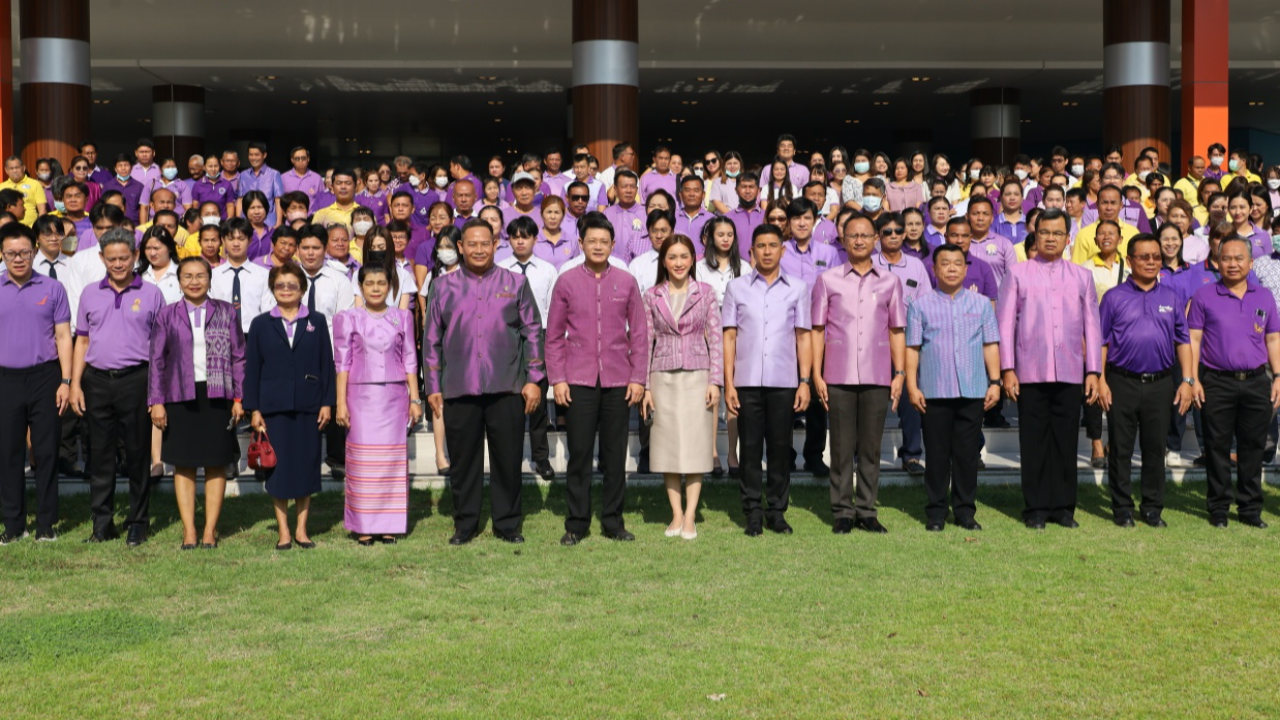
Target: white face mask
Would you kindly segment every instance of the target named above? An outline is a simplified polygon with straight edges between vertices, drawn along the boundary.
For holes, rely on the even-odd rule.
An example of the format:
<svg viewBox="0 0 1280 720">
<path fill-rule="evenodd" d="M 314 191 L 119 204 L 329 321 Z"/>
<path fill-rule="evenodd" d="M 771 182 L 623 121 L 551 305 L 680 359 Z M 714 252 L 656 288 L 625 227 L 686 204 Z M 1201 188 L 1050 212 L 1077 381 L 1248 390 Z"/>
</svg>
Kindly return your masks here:
<svg viewBox="0 0 1280 720">
<path fill-rule="evenodd" d="M 202 216 L 202 224 L 206 226 L 215 225 L 215 226 L 220 224 L 221 220 L 219 216 Z"/>
<path fill-rule="evenodd" d="M 1150 174 L 1150 171 L 1140 171 L 1138 175 L 1139 180 L 1144 182 Z"/>
<path fill-rule="evenodd" d="M 862 206 L 865 211 L 874 213 L 880 209 L 882 201 L 880 197 L 874 196 L 864 196 L 862 199 Z"/>
<path fill-rule="evenodd" d="M 363 220 L 353 223 L 353 229 L 356 234 L 362 236 L 369 232 L 373 227 L 374 223 L 367 220 Z"/>
<path fill-rule="evenodd" d="M 1280 190 L 1280 179 L 1267 179 L 1267 186 L 1272 190 Z"/>
<path fill-rule="evenodd" d="M 976 170 L 970 170 L 969 174 L 971 179 L 975 181 L 979 179 L 981 172 L 981 168 Z"/>
<path fill-rule="evenodd" d="M 51 177 L 51 173 L 47 172 L 39 172 L 38 175 L 38 179 L 42 182 L 47 182 Z"/>
<path fill-rule="evenodd" d="M 869 172 L 870 168 L 870 163 L 865 161 L 859 161 L 854 163 L 854 169 L 855 173 L 860 174 L 865 174 Z"/>
<path fill-rule="evenodd" d="M 409 184 L 413 187 L 418 187 L 421 181 L 418 175 L 410 175 L 408 179 Z"/>
<path fill-rule="evenodd" d="M 1022 169 L 1018 169 L 1013 172 L 1018 178 L 1019 180 L 1024 181 L 1028 178 L 1028 172 Z"/>
<path fill-rule="evenodd" d="M 458 263 L 458 253 L 454 250 L 448 249 L 438 251 L 438 259 L 445 266 L 450 267 Z"/>
<path fill-rule="evenodd" d="M 702 169 L 700 168 L 695 168 L 693 172 L 695 176 L 699 178 L 703 178 L 704 177 L 704 173 Z"/>
<path fill-rule="evenodd" d="M 1085 170 L 1084 165 L 1080 164 L 1076 164 L 1071 166 L 1070 171 L 1072 175 L 1078 178 L 1082 176 Z"/>
<path fill-rule="evenodd" d="M 445 176 L 437 176 L 434 181 L 435 185 L 439 188 L 443 188 L 447 186 L 448 182 L 448 178 Z"/>
<path fill-rule="evenodd" d="M 1222 156 L 1211 156 L 1210 161 L 1211 165 L 1215 168 L 1219 168 L 1221 165 L 1224 159 Z"/>
<path fill-rule="evenodd" d="M 287 219 L 290 224 L 296 221 L 301 220 L 306 218 L 306 213 L 303 211 L 290 211 L 287 215 Z"/>
</svg>

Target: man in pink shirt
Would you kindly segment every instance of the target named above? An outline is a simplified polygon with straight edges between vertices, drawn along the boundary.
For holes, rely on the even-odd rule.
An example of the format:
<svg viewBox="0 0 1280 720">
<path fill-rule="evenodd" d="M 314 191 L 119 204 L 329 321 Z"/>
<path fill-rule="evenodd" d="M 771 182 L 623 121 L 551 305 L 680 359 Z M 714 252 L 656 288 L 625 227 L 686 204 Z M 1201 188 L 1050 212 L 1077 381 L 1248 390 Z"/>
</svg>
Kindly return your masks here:
<svg viewBox="0 0 1280 720">
<path fill-rule="evenodd" d="M 830 494 L 836 534 L 848 534 L 854 527 L 872 533 L 888 532 L 876 517 L 880 447 L 888 408 L 896 408 L 904 381 L 906 307 L 900 282 L 894 274 L 874 266 L 871 258 L 878 236 L 872 223 L 862 216 L 851 216 L 841 230 L 849 262 L 819 275 L 812 291 L 812 336 L 814 371 L 813 384 L 818 398 L 828 411 L 831 442 Z M 854 497 L 854 466 L 857 460 L 856 503 Z"/>
<path fill-rule="evenodd" d="M 673 197 L 677 195 L 677 174 L 671 171 L 671 152 L 665 145 L 658 145 L 655 149 L 653 155 L 653 171 L 642 176 L 640 186 L 642 201 L 647 202 L 650 195 L 658 189 L 663 189 Z"/>
<path fill-rule="evenodd" d="M 1079 527 L 1074 518 L 1077 495 L 1076 451 L 1082 395 L 1091 404 L 1097 401 L 1097 383 L 1101 368 L 1101 330 L 1097 294 L 1090 271 L 1062 258 L 1069 238 L 1069 221 L 1063 210 L 1048 209 L 1038 218 L 1036 237 L 1037 257 L 1012 267 L 1001 288 L 996 309 L 1000 335 L 1000 358 L 1005 394 L 1019 405 L 1021 461 L 1021 479 L 1025 505 L 1023 517 L 1028 529 L 1043 529 L 1048 520 L 1069 528 Z"/>
</svg>

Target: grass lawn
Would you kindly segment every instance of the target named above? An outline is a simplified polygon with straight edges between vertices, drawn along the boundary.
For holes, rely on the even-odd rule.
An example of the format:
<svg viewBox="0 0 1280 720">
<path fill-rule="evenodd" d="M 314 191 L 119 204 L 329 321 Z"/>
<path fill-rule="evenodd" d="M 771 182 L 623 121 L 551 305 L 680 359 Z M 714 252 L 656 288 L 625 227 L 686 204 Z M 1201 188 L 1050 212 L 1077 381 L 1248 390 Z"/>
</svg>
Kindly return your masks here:
<svg viewBox="0 0 1280 720">
<path fill-rule="evenodd" d="M 791 537 L 745 538 L 736 485 L 709 485 L 697 541 L 663 538 L 668 511 L 661 487 L 632 488 L 626 517 L 637 543 L 615 543 L 594 535 L 576 548 L 559 547 L 564 511 L 562 485 L 526 489 L 525 546 L 509 546 L 486 534 L 468 547 L 448 548 L 450 499 L 443 491 L 413 493 L 410 536 L 396 546 L 357 547 L 341 528 L 341 496 L 317 496 L 312 529 L 318 550 L 276 553 L 274 520 L 264 495 L 227 499 L 220 550 L 182 552 L 172 494 L 156 493 L 152 541 L 132 552 L 119 542 L 97 547 L 79 543 L 88 533 L 87 496 L 63 497 L 63 538 L 54 544 L 19 543 L 0 549 L 0 709 L 10 718 L 593 718 L 1272 718 L 1280 717 L 1280 584 L 1277 580 L 1280 528 L 1214 530 L 1206 523 L 1202 484 L 1169 488 L 1168 530 L 1115 528 L 1104 490 L 1082 486 L 1079 530 L 1027 531 L 1017 517 L 1022 498 L 1015 487 L 981 487 L 978 517 L 986 531 L 925 534 L 919 488 L 883 488 L 881 517 L 891 534 L 833 536 L 826 487 L 794 488 Z M 1277 489 L 1267 488 L 1267 508 L 1276 509 Z"/>
</svg>

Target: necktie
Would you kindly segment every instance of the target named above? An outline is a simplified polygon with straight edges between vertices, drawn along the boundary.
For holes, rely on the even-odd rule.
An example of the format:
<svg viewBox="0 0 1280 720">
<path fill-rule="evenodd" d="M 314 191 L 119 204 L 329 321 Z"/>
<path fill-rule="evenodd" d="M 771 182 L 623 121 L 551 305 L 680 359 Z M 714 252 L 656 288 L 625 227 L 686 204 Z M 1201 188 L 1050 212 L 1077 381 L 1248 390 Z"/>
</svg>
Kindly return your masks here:
<svg viewBox="0 0 1280 720">
<path fill-rule="evenodd" d="M 242 322 L 241 299 L 241 287 L 239 275 L 244 268 L 230 268 L 234 275 L 232 287 L 232 303 L 235 310 L 238 324 Z"/>
<path fill-rule="evenodd" d="M 523 275 L 527 276 L 527 267 L 532 263 L 520 263 L 518 260 L 516 264 L 519 266 L 522 274 Z"/>
<path fill-rule="evenodd" d="M 310 286 L 308 293 L 307 305 L 310 312 L 312 313 L 316 312 L 316 284 L 320 276 L 319 274 L 317 276 L 309 278 Z"/>
<path fill-rule="evenodd" d="M 54 261 L 49 260 L 45 259 L 45 263 L 48 268 L 48 276 L 52 279 L 58 279 L 56 267 Z"/>
</svg>

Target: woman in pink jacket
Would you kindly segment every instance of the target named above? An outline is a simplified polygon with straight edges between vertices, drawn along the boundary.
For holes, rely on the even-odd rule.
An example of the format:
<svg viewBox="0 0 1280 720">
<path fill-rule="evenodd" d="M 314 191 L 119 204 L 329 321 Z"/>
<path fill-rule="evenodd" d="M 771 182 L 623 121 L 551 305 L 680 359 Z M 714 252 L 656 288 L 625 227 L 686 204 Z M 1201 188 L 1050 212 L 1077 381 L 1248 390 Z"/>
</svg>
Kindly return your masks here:
<svg viewBox="0 0 1280 720">
<path fill-rule="evenodd" d="M 667 537 L 679 536 L 689 541 L 697 537 L 695 519 L 703 475 L 711 470 L 711 460 L 706 451 L 712 441 L 712 421 L 723 384 L 723 358 L 719 307 L 713 287 L 695 280 L 696 257 L 692 241 L 684 235 L 673 235 L 662 244 L 656 285 L 643 294 L 650 349 L 649 381 L 642 408 L 643 418 L 652 423 L 650 467 L 663 475 L 674 518 L 665 532 Z M 681 494 L 682 478 L 685 491 L 683 508 Z"/>
</svg>

